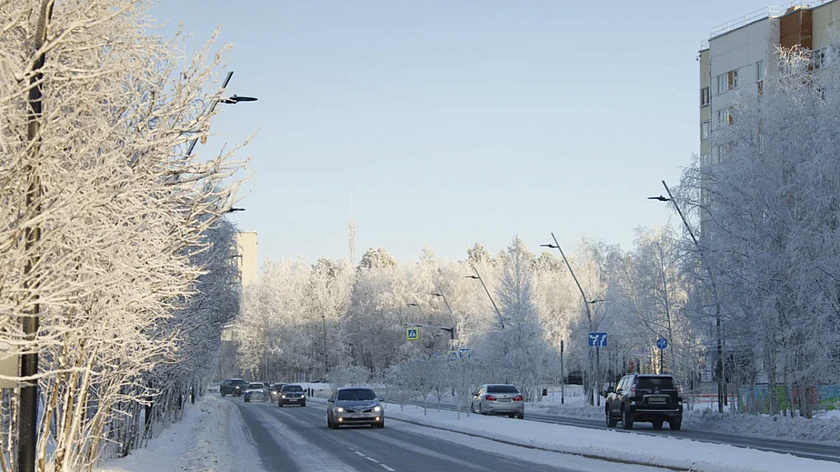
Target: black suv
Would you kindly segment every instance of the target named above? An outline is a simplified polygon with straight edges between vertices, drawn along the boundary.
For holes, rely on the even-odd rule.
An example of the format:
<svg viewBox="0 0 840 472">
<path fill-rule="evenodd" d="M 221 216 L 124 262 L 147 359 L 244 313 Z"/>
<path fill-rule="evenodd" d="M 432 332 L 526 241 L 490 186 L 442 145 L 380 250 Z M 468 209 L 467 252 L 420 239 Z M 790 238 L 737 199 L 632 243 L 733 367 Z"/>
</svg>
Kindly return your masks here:
<svg viewBox="0 0 840 472">
<path fill-rule="evenodd" d="M 249 384 L 246 380 L 239 378 L 230 378 L 226 379 L 220 383 L 220 393 L 223 398 L 225 395 L 240 396 L 242 395 Z"/>
<path fill-rule="evenodd" d="M 671 430 L 679 430 L 681 426 L 683 408 L 681 395 L 675 383 L 672 375 L 666 374 L 655 375 L 651 374 L 632 374 L 623 376 L 615 390 L 608 390 L 606 397 L 605 408 L 606 423 L 608 427 L 615 427 L 620 419 L 624 429 L 631 429 L 634 422 L 651 422 L 654 429 L 661 429 L 666 420 Z"/>
</svg>

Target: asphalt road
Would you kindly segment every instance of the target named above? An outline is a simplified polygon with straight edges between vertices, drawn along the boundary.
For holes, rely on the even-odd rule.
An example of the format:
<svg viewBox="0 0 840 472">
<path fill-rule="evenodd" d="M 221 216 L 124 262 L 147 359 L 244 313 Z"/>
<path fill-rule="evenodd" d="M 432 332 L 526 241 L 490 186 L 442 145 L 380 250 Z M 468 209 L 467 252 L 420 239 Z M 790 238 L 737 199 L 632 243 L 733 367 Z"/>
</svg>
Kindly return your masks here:
<svg viewBox="0 0 840 472">
<path fill-rule="evenodd" d="M 488 471 L 501 472 L 542 471 L 560 472 L 610 470 L 618 464 L 507 445 L 495 442 L 427 428 L 386 418 L 385 429 L 374 429 L 366 426 L 349 427 L 333 430 L 327 428 L 324 405 L 312 402 L 305 407 L 289 406 L 280 409 L 276 403 L 262 402 L 245 403 L 239 398 L 230 398 L 240 411 L 247 429 L 257 447 L 261 462 L 267 471 L 375 471 L 424 472 L 431 471 L 484 472 Z M 622 465 L 622 470 L 639 471 L 663 471 L 657 468 Z"/>
</svg>

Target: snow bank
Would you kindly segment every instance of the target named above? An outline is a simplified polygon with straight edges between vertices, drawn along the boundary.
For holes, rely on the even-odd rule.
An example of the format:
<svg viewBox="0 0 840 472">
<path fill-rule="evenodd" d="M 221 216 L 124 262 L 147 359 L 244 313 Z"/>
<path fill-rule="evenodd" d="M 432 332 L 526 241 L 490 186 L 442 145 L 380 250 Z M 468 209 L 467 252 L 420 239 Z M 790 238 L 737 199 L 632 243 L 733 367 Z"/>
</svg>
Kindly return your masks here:
<svg viewBox="0 0 840 472">
<path fill-rule="evenodd" d="M 182 421 L 171 425 L 150 441 L 146 448 L 132 451 L 127 457 L 109 460 L 95 470 L 101 472 L 180 471 L 197 472 L 228 472 L 236 470 L 247 470 L 251 472 L 261 472 L 265 470 L 259 460 L 254 442 L 249 436 L 238 411 L 232 403 L 224 401 L 213 395 L 208 395 L 203 397 L 194 404 L 186 404 L 187 410 Z"/>
</svg>

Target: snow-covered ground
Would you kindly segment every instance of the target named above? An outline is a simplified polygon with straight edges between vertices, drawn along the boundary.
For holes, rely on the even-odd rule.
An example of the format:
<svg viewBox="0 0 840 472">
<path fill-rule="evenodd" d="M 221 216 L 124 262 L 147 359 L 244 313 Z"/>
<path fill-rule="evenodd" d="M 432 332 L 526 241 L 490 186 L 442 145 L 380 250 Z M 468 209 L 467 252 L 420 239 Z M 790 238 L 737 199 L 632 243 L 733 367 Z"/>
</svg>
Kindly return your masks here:
<svg viewBox="0 0 840 472">
<path fill-rule="evenodd" d="M 127 457 L 111 460 L 95 470 L 102 472 L 228 472 L 238 470 L 247 470 L 251 472 L 264 472 L 253 441 L 249 436 L 237 409 L 230 402 L 221 400 L 217 394 L 209 393 L 194 404 L 186 404 L 186 411 L 181 422 L 171 425 L 150 441 L 148 447 L 132 451 Z"/>
<path fill-rule="evenodd" d="M 437 411 L 432 401 L 425 415 L 422 407 L 389 404 L 386 409 L 388 417 L 427 425 L 445 430 L 457 431 L 533 448 L 591 456 L 600 456 L 637 463 L 690 469 L 696 471 L 769 472 L 799 470 L 834 472 L 840 469 L 837 463 L 818 461 L 780 454 L 674 438 L 579 428 L 494 417 L 461 414 L 461 419 L 452 411 Z M 249 436 L 235 406 L 228 401 L 222 401 L 215 393 L 209 393 L 194 405 L 189 405 L 182 422 L 172 425 L 151 441 L 147 448 L 134 451 L 127 457 L 108 461 L 97 472 L 192 471 L 223 472 L 242 469 L 257 472 L 263 471 L 253 441 Z M 830 412 L 815 420 L 723 414 L 701 409 L 687 413 L 683 428 L 717 430 L 737 433 L 803 439 L 837 440 L 840 435 L 840 414 Z M 542 409 L 555 414 L 600 418 L 600 409 L 585 405 L 581 396 L 567 391 L 566 404 L 560 405 L 558 396 L 549 396 L 527 406 L 527 410 Z"/>
</svg>

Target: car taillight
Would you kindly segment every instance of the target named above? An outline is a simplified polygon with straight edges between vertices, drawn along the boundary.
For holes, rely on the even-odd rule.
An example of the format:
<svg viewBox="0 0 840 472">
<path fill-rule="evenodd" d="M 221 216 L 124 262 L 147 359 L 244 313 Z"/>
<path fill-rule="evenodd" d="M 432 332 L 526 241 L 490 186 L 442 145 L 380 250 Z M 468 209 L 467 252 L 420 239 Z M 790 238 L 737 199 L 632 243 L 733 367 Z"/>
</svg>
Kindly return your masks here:
<svg viewBox="0 0 840 472">
<path fill-rule="evenodd" d="M 635 393 L 636 389 L 636 387 L 635 386 L 631 386 L 630 388 L 630 392 Z"/>
<path fill-rule="evenodd" d="M 524 400 L 523 396 L 519 395 L 521 396 L 517 396 L 512 400 L 515 401 L 524 401 Z"/>
<path fill-rule="evenodd" d="M 485 399 L 489 401 L 496 401 L 497 399 L 496 397 L 489 395 L 485 395 Z"/>
</svg>

